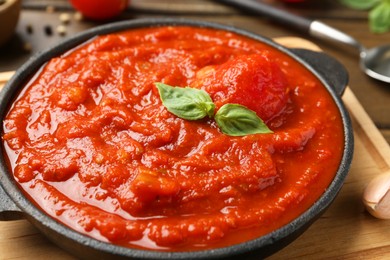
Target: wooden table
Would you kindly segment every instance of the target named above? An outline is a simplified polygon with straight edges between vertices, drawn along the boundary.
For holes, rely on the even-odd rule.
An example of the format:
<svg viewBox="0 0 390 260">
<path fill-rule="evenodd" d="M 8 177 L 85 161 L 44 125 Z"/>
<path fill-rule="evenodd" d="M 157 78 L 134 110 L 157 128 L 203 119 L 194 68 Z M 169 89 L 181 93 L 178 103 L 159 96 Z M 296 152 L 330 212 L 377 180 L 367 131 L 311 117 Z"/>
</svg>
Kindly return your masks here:
<svg viewBox="0 0 390 260">
<path fill-rule="evenodd" d="M 356 259 L 361 253 L 364 259 L 390 258 L 390 222 L 377 220 L 367 214 L 360 202 L 360 196 L 365 184 L 375 175 L 389 170 L 390 161 L 390 85 L 370 79 L 360 71 L 357 54 L 350 50 L 316 40 L 259 16 L 249 14 L 205 0 L 168 0 L 133 0 L 131 7 L 118 19 L 128 19 L 154 17 L 181 17 L 216 22 L 236 26 L 272 38 L 287 36 L 305 38 L 316 43 L 322 50 L 338 59 L 348 69 L 350 76 L 349 89 L 344 97 L 353 118 L 355 134 L 357 140 L 355 157 L 351 172 L 343 189 L 332 207 L 302 237 L 274 256 L 270 259 L 283 259 L 292 257 L 317 259 L 326 257 L 348 259 Z M 61 40 L 82 30 L 98 25 L 90 21 L 78 21 L 73 18 L 74 12 L 65 0 L 48 1 L 56 7 L 54 12 L 42 8 L 41 1 L 25 0 L 16 36 L 5 46 L 0 49 L 0 71 L 11 71 L 16 69 L 31 55 L 56 43 Z M 342 6 L 335 0 L 313 0 L 301 5 L 285 5 L 275 0 L 268 0 L 269 3 L 307 17 L 318 19 L 347 33 L 360 40 L 365 46 L 370 47 L 390 42 L 390 33 L 373 34 L 369 31 L 366 12 L 351 10 Z M 19 258 L 45 258 L 68 259 L 72 257 L 48 241 L 24 220 L 8 222 L 0 222 L 0 259 Z M 59 14 L 64 12 L 71 15 L 71 22 L 65 26 L 67 31 L 65 36 L 59 35 L 55 30 L 60 23 Z M 22 243 L 25 251 L 19 249 Z M 48 34 L 49 26 L 52 31 Z M 26 44 L 30 51 L 26 51 Z"/>
</svg>

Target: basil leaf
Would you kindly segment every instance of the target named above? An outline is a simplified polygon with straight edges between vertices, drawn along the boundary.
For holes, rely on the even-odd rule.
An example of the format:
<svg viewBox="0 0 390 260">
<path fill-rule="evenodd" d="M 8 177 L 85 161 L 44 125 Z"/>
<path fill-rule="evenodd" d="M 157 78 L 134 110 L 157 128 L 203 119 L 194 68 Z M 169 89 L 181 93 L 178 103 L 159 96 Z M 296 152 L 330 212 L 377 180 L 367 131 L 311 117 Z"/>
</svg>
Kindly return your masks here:
<svg viewBox="0 0 390 260">
<path fill-rule="evenodd" d="M 390 28 L 390 1 L 384 1 L 376 7 L 372 10 L 371 10 L 369 14 L 369 18 L 370 28 L 372 32 L 377 33 L 382 33 L 388 31 Z"/>
<path fill-rule="evenodd" d="M 356 9 L 363 10 L 367 10 L 373 8 L 373 7 L 381 2 L 381 0 L 340 0 L 341 3 L 349 7 Z"/>
<path fill-rule="evenodd" d="M 191 88 L 174 87 L 161 83 L 154 83 L 157 87 L 162 101 L 164 106 L 166 107 L 168 111 L 181 118 L 188 120 L 196 120 L 201 119 L 207 116 L 213 117 L 214 115 L 215 106 L 211 98 L 205 91 L 197 89 Z"/>
<path fill-rule="evenodd" d="M 244 106 L 237 104 L 225 104 L 218 110 L 215 116 L 215 119 L 222 132 L 228 135 L 233 136 L 243 136 L 251 134 L 266 133 L 273 133 L 266 125 L 257 115 L 255 112 L 249 109 Z"/>
<path fill-rule="evenodd" d="M 211 119 L 213 116 L 217 124 L 223 133 L 232 136 L 243 136 L 251 134 L 268 133 L 273 133 L 257 115 L 255 112 L 239 104 L 224 104 L 214 116 L 215 105 L 209 95 L 205 91 L 187 87 L 188 88 L 174 87 L 161 83 L 155 83 L 164 106 L 172 113 L 181 118 L 189 120 L 197 120 L 209 116 Z"/>
</svg>

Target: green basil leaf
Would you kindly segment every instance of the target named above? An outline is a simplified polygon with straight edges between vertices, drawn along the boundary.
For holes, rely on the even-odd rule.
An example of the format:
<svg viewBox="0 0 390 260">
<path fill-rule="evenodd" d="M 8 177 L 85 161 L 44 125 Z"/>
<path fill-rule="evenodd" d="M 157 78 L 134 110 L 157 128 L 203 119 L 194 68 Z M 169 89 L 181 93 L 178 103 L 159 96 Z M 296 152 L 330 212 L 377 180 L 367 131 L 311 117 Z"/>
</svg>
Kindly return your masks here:
<svg viewBox="0 0 390 260">
<path fill-rule="evenodd" d="M 340 0 L 341 3 L 349 7 L 360 10 L 368 10 L 372 8 L 381 2 L 381 0 Z"/>
<path fill-rule="evenodd" d="M 228 135 L 233 136 L 242 136 L 251 134 L 266 133 L 273 133 L 266 125 L 257 115 L 255 112 L 249 109 L 244 106 L 237 104 L 225 104 L 218 110 L 215 116 L 215 119 L 222 132 Z"/>
<path fill-rule="evenodd" d="M 369 22 L 371 31 L 375 33 L 382 33 L 388 31 L 390 28 L 390 1 L 384 1 L 369 12 Z"/>
<path fill-rule="evenodd" d="M 174 87 L 161 83 L 154 83 L 157 87 L 162 101 L 164 106 L 166 107 L 168 111 L 181 118 L 188 120 L 196 120 L 201 119 L 207 116 L 213 117 L 214 115 L 215 106 L 210 96 L 205 91 L 197 89 L 191 88 Z"/>
<path fill-rule="evenodd" d="M 187 87 L 188 88 L 174 87 L 161 83 L 155 83 L 164 106 L 172 113 L 181 118 L 189 120 L 197 120 L 209 116 L 211 119 L 213 116 L 217 124 L 223 133 L 232 136 L 243 136 L 251 134 L 273 133 L 257 115 L 255 112 L 239 104 L 224 104 L 214 116 L 215 105 L 209 95 L 205 91 Z"/>
</svg>

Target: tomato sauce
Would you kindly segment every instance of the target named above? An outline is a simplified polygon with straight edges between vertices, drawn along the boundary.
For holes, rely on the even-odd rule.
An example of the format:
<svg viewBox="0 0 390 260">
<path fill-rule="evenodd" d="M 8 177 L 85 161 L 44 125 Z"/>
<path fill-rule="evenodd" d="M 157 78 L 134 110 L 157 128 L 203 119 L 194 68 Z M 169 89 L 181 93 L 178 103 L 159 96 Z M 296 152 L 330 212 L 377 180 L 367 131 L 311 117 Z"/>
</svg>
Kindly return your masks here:
<svg viewBox="0 0 390 260">
<path fill-rule="evenodd" d="M 330 95 L 314 75 L 291 58 L 267 45 L 234 33 L 215 29 L 176 26 L 135 29 L 97 37 L 59 57 L 51 59 L 24 88 L 11 107 L 3 123 L 3 143 L 9 162 L 9 167 L 21 188 L 38 206 L 55 219 L 80 232 L 100 240 L 128 247 L 172 251 L 193 250 L 226 246 L 258 237 L 278 228 L 300 215 L 321 196 L 333 178 L 342 157 L 344 137 L 340 114 Z M 208 92 L 218 108 L 227 103 L 239 103 L 255 111 L 274 133 L 233 137 L 223 134 L 212 119 L 189 121 L 173 116 L 162 104 L 155 82 L 161 82 L 174 86 L 201 88 Z"/>
</svg>

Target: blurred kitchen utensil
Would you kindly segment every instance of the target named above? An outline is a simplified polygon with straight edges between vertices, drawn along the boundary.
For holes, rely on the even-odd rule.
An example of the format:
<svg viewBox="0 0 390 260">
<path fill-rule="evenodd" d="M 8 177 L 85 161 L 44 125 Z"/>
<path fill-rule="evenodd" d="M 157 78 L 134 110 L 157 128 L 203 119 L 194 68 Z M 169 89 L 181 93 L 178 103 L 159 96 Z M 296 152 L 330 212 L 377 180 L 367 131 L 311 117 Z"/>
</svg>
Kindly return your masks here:
<svg viewBox="0 0 390 260">
<path fill-rule="evenodd" d="M 360 67 L 368 76 L 387 83 L 390 83 L 390 45 L 384 45 L 368 49 L 361 44 L 358 40 L 347 34 L 321 22 L 317 20 L 308 19 L 285 11 L 264 3 L 258 0 L 214 0 L 217 2 L 237 7 L 260 14 L 264 16 L 275 20 L 287 26 L 293 27 L 302 31 L 316 38 L 346 45 L 353 47 L 358 51 L 360 58 Z"/>
<path fill-rule="evenodd" d="M 21 0 L 0 0 L 0 46 L 4 44 L 5 42 L 9 40 L 14 33 L 19 17 L 19 15 L 21 7 Z"/>
</svg>

